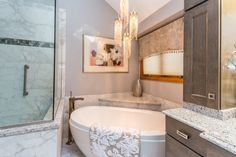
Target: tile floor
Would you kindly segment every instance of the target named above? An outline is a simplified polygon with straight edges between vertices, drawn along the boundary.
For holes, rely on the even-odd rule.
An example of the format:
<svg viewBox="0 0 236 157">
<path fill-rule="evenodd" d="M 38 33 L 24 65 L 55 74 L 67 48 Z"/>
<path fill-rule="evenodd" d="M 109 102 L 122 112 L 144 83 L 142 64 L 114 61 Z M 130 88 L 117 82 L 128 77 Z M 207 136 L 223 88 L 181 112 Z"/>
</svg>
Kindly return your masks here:
<svg viewBox="0 0 236 157">
<path fill-rule="evenodd" d="M 62 148 L 61 157 L 85 157 L 81 152 L 78 147 L 77 147 L 75 143 L 69 146 L 67 145 L 66 144 L 67 139 L 63 139 L 63 143 Z"/>
</svg>

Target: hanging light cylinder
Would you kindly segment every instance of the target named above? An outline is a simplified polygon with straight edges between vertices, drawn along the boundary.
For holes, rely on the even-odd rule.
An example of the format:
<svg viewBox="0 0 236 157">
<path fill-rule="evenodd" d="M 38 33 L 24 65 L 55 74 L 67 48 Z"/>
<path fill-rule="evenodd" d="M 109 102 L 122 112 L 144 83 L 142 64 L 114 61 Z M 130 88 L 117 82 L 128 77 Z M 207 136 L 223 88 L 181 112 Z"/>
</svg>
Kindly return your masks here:
<svg viewBox="0 0 236 157">
<path fill-rule="evenodd" d="M 131 43 L 130 34 L 129 33 L 125 33 L 123 39 L 123 51 L 125 55 L 125 56 L 129 58 L 131 55 Z"/>
<path fill-rule="evenodd" d="M 115 20 L 114 33 L 114 39 L 117 45 L 121 47 L 122 46 L 122 42 L 123 30 L 123 26 L 121 18 L 119 18 Z"/>
<path fill-rule="evenodd" d="M 116 45 L 120 47 L 121 49 L 123 46 L 123 51 L 125 55 L 125 57 L 128 57 L 128 59 L 131 55 L 131 43 L 133 39 L 136 39 L 137 41 L 138 33 L 138 14 L 134 11 L 129 14 L 129 0 L 120 0 L 120 9 L 119 18 L 115 20 L 114 29 L 114 37 Z"/>
<path fill-rule="evenodd" d="M 138 34 L 138 14 L 134 11 L 133 10 L 130 14 L 130 21 L 129 25 L 130 37 L 132 41 L 134 39 L 137 40 Z"/>
<path fill-rule="evenodd" d="M 129 0 L 120 0 L 120 17 L 123 21 L 126 26 L 129 22 Z"/>
</svg>

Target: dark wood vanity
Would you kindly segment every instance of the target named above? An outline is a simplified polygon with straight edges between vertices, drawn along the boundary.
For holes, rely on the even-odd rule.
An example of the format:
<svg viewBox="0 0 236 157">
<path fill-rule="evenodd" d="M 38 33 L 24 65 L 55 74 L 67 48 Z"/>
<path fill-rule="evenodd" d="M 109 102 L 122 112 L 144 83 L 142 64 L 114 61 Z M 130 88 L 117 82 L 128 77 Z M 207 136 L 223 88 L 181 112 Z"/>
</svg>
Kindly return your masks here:
<svg viewBox="0 0 236 157">
<path fill-rule="evenodd" d="M 222 29 L 223 6 L 224 0 L 185 0 L 184 30 L 184 102 L 198 105 L 213 109 L 220 110 L 228 107 L 224 107 L 226 100 L 223 104 L 221 99 L 229 99 L 222 96 L 222 91 L 223 83 L 222 77 L 226 73 L 222 67 L 222 54 L 226 53 L 226 50 L 222 48 L 222 40 L 223 42 Z M 187 125 L 168 116 L 166 118 L 166 157 L 236 157 L 235 155 L 218 146 L 215 145 L 200 137 L 201 131 Z M 227 1 L 228 5 L 234 1 Z M 233 51 L 229 50 L 228 53 Z"/>
<path fill-rule="evenodd" d="M 166 118 L 166 128 L 167 132 L 166 137 L 166 157 L 236 157 L 236 155 L 233 154 L 207 141 L 200 137 L 200 135 L 201 131 L 198 130 L 187 125 L 172 118 L 168 116 Z"/>
</svg>

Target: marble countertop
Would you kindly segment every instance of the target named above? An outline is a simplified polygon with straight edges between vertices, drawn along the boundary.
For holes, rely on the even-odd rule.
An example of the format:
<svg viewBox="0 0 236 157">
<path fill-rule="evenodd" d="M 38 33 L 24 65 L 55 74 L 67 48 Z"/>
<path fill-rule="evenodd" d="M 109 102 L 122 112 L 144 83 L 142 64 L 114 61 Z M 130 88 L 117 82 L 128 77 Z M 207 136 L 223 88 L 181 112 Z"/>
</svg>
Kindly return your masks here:
<svg viewBox="0 0 236 157">
<path fill-rule="evenodd" d="M 163 103 L 163 100 L 154 96 L 143 93 L 142 97 L 135 97 L 131 94 L 133 93 L 115 93 L 111 94 L 107 94 L 103 95 L 98 99 L 99 101 L 99 105 L 106 106 L 111 106 L 120 107 L 131 108 L 149 110 L 156 111 L 160 111 L 161 107 Z"/>
<path fill-rule="evenodd" d="M 199 113 L 183 108 L 179 108 L 175 109 L 172 109 L 163 111 L 165 114 L 173 118 L 190 126 L 201 131 L 200 137 L 204 138 L 205 139 L 210 142 L 215 144 L 234 154 L 236 154 L 236 118 L 229 119 L 224 121 L 209 117 Z"/>
<path fill-rule="evenodd" d="M 136 97 L 131 94 L 133 93 L 117 93 L 113 94 L 109 94 L 103 95 L 100 99 L 99 97 L 99 101 L 115 102 L 128 103 L 142 104 L 153 105 L 161 105 L 161 99 L 158 99 L 158 98 L 144 93 L 142 96 L 143 97 Z"/>
</svg>

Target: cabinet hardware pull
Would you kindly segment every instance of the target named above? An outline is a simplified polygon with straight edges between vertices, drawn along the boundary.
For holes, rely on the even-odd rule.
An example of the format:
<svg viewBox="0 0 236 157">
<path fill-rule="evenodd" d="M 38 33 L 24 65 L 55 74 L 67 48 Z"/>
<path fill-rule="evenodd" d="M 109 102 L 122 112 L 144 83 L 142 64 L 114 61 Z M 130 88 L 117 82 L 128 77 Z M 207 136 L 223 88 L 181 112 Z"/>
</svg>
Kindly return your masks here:
<svg viewBox="0 0 236 157">
<path fill-rule="evenodd" d="M 189 140 L 189 136 L 186 134 L 178 130 L 176 131 L 177 135 L 178 135 L 183 138 L 187 140 L 188 138 Z"/>
<path fill-rule="evenodd" d="M 27 90 L 27 81 L 28 73 L 29 65 L 24 65 L 24 81 L 23 92 L 23 96 L 27 96 L 29 94 Z"/>
</svg>

